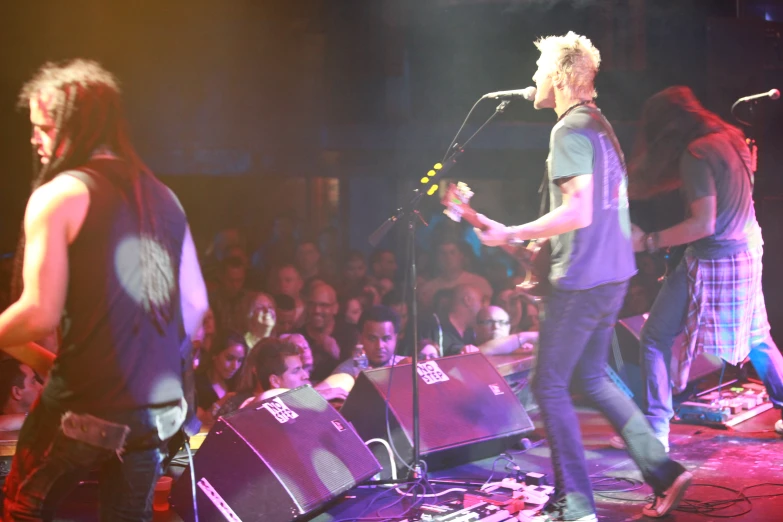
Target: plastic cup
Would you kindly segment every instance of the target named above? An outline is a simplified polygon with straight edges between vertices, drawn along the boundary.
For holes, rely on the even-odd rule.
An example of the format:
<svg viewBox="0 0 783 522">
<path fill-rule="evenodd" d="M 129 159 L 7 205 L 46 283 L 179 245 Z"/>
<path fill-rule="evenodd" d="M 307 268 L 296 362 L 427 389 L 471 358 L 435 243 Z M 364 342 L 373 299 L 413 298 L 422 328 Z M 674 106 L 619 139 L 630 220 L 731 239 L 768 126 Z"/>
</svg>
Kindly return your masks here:
<svg viewBox="0 0 783 522">
<path fill-rule="evenodd" d="M 168 499 L 171 491 L 173 481 L 172 477 L 164 476 L 158 480 L 155 486 L 153 501 L 153 511 L 168 511 L 170 508 Z"/>
</svg>

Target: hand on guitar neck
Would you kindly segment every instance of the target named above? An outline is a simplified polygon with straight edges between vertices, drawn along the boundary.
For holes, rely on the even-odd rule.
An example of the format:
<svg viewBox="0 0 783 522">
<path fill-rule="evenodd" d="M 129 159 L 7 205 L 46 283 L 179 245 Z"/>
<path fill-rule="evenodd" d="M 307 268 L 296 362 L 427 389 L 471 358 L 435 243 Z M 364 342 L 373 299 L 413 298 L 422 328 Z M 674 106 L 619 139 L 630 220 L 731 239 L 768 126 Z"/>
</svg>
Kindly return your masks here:
<svg viewBox="0 0 783 522">
<path fill-rule="evenodd" d="M 516 257 L 520 255 L 518 245 L 527 243 L 527 251 L 534 256 L 540 249 L 542 240 L 518 241 L 509 241 L 507 236 L 506 227 L 502 224 L 480 215 L 468 204 L 473 193 L 466 184 L 460 182 L 456 184 L 450 184 L 441 202 L 446 208 L 443 213 L 458 223 L 463 219 L 475 228 L 482 232 L 481 237 L 482 243 L 488 246 L 497 246 Z"/>
<path fill-rule="evenodd" d="M 469 205 L 469 200 L 474 194 L 466 184 L 460 182 L 456 184 L 450 184 L 441 202 L 445 207 L 444 214 L 457 223 L 463 219 L 479 231 L 479 236 L 483 244 L 487 246 L 496 246 L 508 253 L 518 261 L 526 273 L 525 281 L 519 285 L 522 290 L 531 291 L 541 283 L 548 284 L 548 277 L 549 260 L 547 255 L 539 256 L 543 246 L 548 240 L 530 240 L 526 246 L 521 246 L 526 242 L 520 241 L 508 241 L 507 227 L 502 224 L 479 214 Z"/>
</svg>

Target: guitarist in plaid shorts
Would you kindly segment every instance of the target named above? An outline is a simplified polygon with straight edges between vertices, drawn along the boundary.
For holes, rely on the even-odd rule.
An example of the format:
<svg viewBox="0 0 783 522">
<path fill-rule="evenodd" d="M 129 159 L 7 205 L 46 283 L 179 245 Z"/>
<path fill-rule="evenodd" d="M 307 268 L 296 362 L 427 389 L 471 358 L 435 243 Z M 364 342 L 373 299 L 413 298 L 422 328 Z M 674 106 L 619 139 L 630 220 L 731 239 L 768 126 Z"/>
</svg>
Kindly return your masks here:
<svg viewBox="0 0 783 522">
<path fill-rule="evenodd" d="M 629 177 L 632 196 L 648 197 L 679 186 L 688 206 L 686 219 L 670 228 L 649 234 L 633 226 L 634 251 L 655 251 L 664 247 L 688 244 L 684 258 L 664 282 L 641 333 L 642 369 L 646 390 L 645 413 L 659 439 L 668 447 L 669 422 L 673 416 L 672 389 L 682 390 L 687 383 L 691 360 L 701 352 L 715 355 L 735 366 L 749 358 L 777 408 L 783 407 L 783 359 L 771 336 L 762 289 L 762 238 L 753 203 L 753 175 L 750 156 L 742 132 L 703 107 L 688 87 L 675 86 L 661 91 L 646 101 L 640 127 L 640 146 Z M 685 347 L 672 370 L 670 364 L 674 339 L 684 330 Z M 774 430 L 783 436 L 783 421 L 777 420 Z"/>
</svg>

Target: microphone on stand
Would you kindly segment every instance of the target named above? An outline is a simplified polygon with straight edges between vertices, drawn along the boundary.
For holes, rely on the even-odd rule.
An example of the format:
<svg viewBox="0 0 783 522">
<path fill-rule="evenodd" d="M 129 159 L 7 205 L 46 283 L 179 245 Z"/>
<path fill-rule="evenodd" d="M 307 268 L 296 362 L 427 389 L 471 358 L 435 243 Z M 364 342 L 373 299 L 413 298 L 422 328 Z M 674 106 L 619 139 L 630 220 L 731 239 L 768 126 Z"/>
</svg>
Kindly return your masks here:
<svg viewBox="0 0 783 522">
<path fill-rule="evenodd" d="M 508 99 L 521 98 L 530 101 L 534 101 L 537 89 L 533 86 L 530 86 L 523 89 L 519 89 L 493 92 L 486 94 L 481 98 L 486 99 Z"/>
<path fill-rule="evenodd" d="M 772 100 L 776 100 L 780 98 L 780 91 L 777 89 L 772 89 L 770 91 L 740 98 L 734 104 L 741 103 L 751 101 L 764 98 L 768 98 Z"/>
</svg>

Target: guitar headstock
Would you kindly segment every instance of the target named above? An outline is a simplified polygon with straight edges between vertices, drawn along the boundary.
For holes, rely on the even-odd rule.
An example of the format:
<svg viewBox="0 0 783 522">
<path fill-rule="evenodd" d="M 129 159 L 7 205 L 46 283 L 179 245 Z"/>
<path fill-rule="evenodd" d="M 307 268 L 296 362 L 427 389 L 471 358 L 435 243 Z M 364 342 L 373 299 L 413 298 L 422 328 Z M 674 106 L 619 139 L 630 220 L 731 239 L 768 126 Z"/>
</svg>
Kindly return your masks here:
<svg viewBox="0 0 783 522">
<path fill-rule="evenodd" d="M 468 186 L 468 185 L 462 182 L 455 184 L 450 184 L 441 202 L 445 207 L 444 214 L 455 222 L 460 222 L 462 218 L 466 208 L 469 208 L 469 202 L 474 194 Z"/>
</svg>

